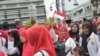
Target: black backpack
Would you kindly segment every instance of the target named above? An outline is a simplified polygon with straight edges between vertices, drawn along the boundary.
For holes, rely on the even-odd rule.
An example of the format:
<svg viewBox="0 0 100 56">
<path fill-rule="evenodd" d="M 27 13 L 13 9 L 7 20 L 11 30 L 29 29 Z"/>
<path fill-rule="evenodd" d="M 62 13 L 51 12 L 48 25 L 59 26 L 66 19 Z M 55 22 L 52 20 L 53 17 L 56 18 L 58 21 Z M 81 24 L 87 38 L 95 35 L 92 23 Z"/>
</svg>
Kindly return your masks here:
<svg viewBox="0 0 100 56">
<path fill-rule="evenodd" d="M 54 43 L 55 48 L 57 56 L 65 56 L 69 53 L 70 49 L 66 52 L 65 51 L 65 42 L 67 41 L 61 41 L 63 42 L 58 41 Z"/>
</svg>

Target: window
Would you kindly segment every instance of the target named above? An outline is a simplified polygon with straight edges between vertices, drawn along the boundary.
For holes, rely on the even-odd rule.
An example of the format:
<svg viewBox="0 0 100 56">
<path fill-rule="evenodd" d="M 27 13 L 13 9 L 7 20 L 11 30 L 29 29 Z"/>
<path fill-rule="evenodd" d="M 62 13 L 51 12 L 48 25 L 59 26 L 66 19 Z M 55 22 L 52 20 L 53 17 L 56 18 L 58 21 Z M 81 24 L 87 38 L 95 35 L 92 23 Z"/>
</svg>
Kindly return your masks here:
<svg viewBox="0 0 100 56">
<path fill-rule="evenodd" d="M 75 16 L 78 14 L 76 13 L 72 14 Z"/>
<path fill-rule="evenodd" d="M 21 17 L 27 17 L 28 15 L 28 13 L 21 13 Z"/>
<path fill-rule="evenodd" d="M 83 13 L 83 9 L 81 9 L 77 11 L 80 15 L 81 14 Z"/>
<path fill-rule="evenodd" d="M 85 7 L 85 12 L 87 12 L 87 7 Z"/>
<path fill-rule="evenodd" d="M 14 18 L 18 18 L 19 16 L 18 15 L 18 11 L 7 11 L 7 18 L 9 19 Z"/>
<path fill-rule="evenodd" d="M 18 14 L 8 14 L 7 17 L 9 19 L 14 18 L 18 18 Z"/>
<path fill-rule="evenodd" d="M 89 10 L 89 6 L 87 6 L 87 10 Z"/>
<path fill-rule="evenodd" d="M 4 19 L 6 17 L 4 15 L 0 15 L 0 19 Z"/>
<path fill-rule="evenodd" d="M 7 4 L 6 7 L 9 8 L 16 8 L 17 6 L 17 4 Z"/>
<path fill-rule="evenodd" d="M 39 5 L 43 5 L 43 2 L 35 2 L 32 4 Z"/>
<path fill-rule="evenodd" d="M 37 11 L 37 15 L 45 15 L 44 10 L 39 10 L 41 11 Z"/>
<path fill-rule="evenodd" d="M 22 7 L 26 7 L 30 4 L 28 3 L 21 3 L 20 6 Z"/>
<path fill-rule="evenodd" d="M 86 7 L 86 13 L 93 11 L 92 10 L 92 9 L 91 5 L 90 5 Z"/>
<path fill-rule="evenodd" d="M 92 9 L 91 5 L 90 4 L 90 9 Z"/>
<path fill-rule="evenodd" d="M 27 17 L 29 15 L 28 12 L 29 11 L 21 11 L 21 17 Z"/>
<path fill-rule="evenodd" d="M 43 7 L 37 7 L 37 10 L 45 10 L 45 8 Z"/>
<path fill-rule="evenodd" d="M 4 7 L 2 6 L 4 5 L 0 5 L 0 8 Z"/>
</svg>

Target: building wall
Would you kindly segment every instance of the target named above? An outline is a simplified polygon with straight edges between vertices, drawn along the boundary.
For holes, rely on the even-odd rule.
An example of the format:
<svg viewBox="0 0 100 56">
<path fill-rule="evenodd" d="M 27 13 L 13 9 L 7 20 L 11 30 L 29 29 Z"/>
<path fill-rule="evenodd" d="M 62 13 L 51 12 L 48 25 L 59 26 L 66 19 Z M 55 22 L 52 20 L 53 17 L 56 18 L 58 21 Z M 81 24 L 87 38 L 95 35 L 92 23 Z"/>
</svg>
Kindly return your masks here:
<svg viewBox="0 0 100 56">
<path fill-rule="evenodd" d="M 71 19 L 74 21 L 82 20 L 84 17 L 88 19 L 92 19 L 93 17 L 93 11 L 92 6 L 90 2 L 87 2 L 75 8 L 71 11 Z"/>
<path fill-rule="evenodd" d="M 30 18 L 30 16 L 28 8 L 29 5 L 36 5 L 36 10 L 34 10 L 31 12 L 36 11 L 36 15 L 35 15 L 37 18 L 39 23 L 40 21 L 42 23 L 46 18 L 45 7 L 43 1 L 44 0 L 8 0 L 6 1 L 0 1 L 0 21 L 6 21 L 10 23 L 14 23 L 15 18 L 16 19 L 21 19 L 19 20 L 23 21 Z"/>
</svg>

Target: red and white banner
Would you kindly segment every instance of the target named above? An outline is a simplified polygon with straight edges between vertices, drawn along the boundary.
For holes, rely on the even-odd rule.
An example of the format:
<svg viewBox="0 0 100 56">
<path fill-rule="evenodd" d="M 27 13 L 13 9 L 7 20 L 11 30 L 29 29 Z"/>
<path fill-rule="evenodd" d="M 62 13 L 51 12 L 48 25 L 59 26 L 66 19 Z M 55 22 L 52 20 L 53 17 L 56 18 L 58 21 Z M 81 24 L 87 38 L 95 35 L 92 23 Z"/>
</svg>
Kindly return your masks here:
<svg viewBox="0 0 100 56">
<path fill-rule="evenodd" d="M 58 11 L 55 11 L 53 16 L 54 18 L 58 18 L 62 20 L 66 17 L 66 14 L 62 12 Z"/>
</svg>

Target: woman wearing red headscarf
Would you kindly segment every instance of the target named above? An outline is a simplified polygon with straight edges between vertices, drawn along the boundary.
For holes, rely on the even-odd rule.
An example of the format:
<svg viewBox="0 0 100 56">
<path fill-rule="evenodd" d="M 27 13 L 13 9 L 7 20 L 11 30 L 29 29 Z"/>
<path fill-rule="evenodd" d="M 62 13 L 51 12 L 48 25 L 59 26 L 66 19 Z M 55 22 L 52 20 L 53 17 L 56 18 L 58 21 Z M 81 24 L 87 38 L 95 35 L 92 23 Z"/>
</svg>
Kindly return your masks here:
<svg viewBox="0 0 100 56">
<path fill-rule="evenodd" d="M 32 48 L 33 49 L 30 45 L 26 35 L 26 29 L 22 28 L 24 29 L 20 29 L 20 39 L 22 43 L 23 41 L 23 49 L 22 56 L 31 56 L 32 54 L 32 50 L 33 52 Z"/>
<path fill-rule="evenodd" d="M 71 38 L 70 38 L 68 30 L 66 27 L 67 26 L 61 26 L 59 30 L 59 33 L 58 38 L 59 36 L 58 41 L 62 41 L 60 42 L 65 41 L 65 52 L 69 52 L 65 55 L 67 56 L 71 56 L 71 49 L 75 48 L 76 46 L 76 45 L 73 39 Z"/>
<path fill-rule="evenodd" d="M 52 39 L 49 32 L 45 26 L 42 26 L 36 25 L 34 26 L 30 29 L 27 31 L 28 38 L 30 43 L 33 48 L 33 55 L 30 56 L 56 56 L 53 44 Z"/>
<path fill-rule="evenodd" d="M 69 33 L 66 27 L 62 26 L 61 26 L 59 30 L 59 41 L 63 41 L 68 39 L 69 37 Z"/>
</svg>

